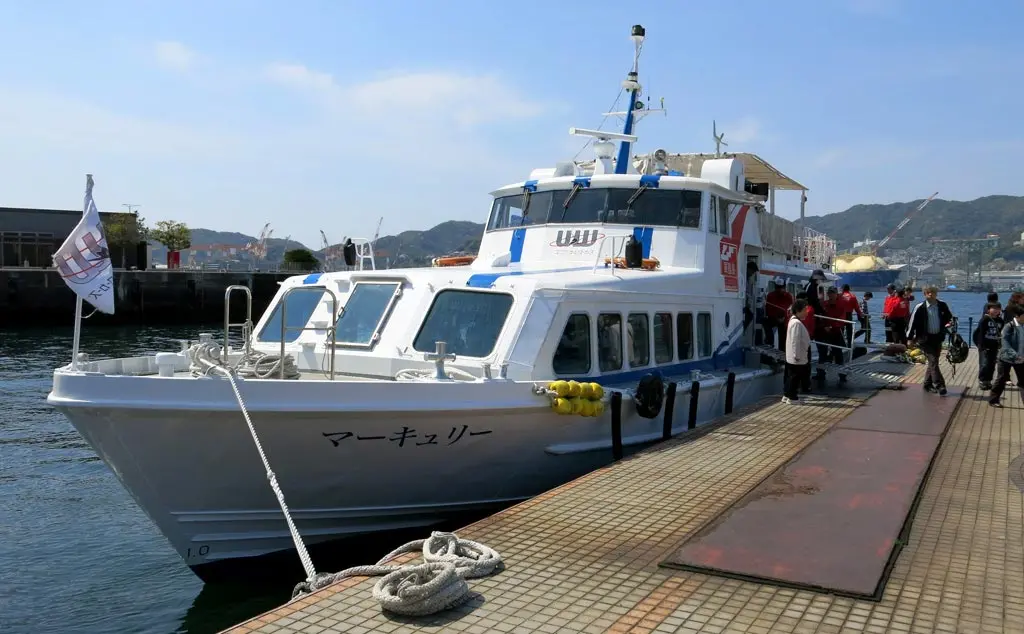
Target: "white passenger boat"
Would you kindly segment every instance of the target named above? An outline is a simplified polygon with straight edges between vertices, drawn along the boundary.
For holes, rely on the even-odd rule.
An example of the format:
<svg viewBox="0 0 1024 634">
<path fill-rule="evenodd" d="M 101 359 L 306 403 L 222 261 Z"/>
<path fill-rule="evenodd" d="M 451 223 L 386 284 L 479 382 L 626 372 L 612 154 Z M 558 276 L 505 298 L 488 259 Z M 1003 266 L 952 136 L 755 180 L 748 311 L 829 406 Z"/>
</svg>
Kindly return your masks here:
<svg viewBox="0 0 1024 634">
<path fill-rule="evenodd" d="M 700 383 L 695 420 L 706 423 L 724 413 L 727 375 L 735 373 L 733 399 L 737 406 L 781 389 L 781 375 L 760 364 L 750 320 L 769 281 L 782 276 L 792 291 L 804 284 L 816 268 L 830 274 L 836 244 L 825 236 L 773 214 L 776 189 L 805 189 L 754 154 L 632 154 L 634 124 L 645 112 L 636 67 L 644 29 L 636 26 L 634 68 L 623 85 L 629 100 L 623 133 L 572 129 L 575 134 L 593 137 L 594 160 L 535 170 L 527 179 L 496 189 L 477 257 L 440 259 L 430 268 L 376 270 L 370 253 L 348 254 L 353 270 L 295 276 L 285 281 L 265 314 L 245 329 L 245 345 L 233 350 L 205 336 L 200 343 L 148 357 L 79 361 L 56 370 L 49 402 L 69 418 L 183 558 L 201 576 L 211 566 L 292 548 L 291 538 L 229 381 L 208 369 L 219 364 L 236 369 L 238 388 L 304 541 L 314 543 L 389 529 L 431 526 L 460 512 L 494 510 L 543 492 L 613 461 L 612 391 L 622 392 L 621 443 L 628 452 L 663 438 L 663 385 L 677 384 L 673 435 L 687 429 L 691 382 Z M 268 374 L 265 367 L 283 353 L 291 360 Z"/>
</svg>

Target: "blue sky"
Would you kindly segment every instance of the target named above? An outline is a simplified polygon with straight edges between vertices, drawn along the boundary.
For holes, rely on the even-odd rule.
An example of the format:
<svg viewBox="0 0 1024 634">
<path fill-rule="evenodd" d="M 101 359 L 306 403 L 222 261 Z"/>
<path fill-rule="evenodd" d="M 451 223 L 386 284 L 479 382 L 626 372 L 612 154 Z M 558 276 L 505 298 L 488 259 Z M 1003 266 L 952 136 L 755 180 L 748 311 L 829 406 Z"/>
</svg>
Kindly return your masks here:
<svg viewBox="0 0 1024 634">
<path fill-rule="evenodd" d="M 938 189 L 941 198 L 964 200 L 990 194 L 1024 194 L 1024 186 L 1014 167 L 1024 144 L 1020 120 L 1023 4 L 1012 0 L 978 2 L 873 0 L 616 3 L 350 1 L 333 0 L 179 2 L 51 1 L 35 3 L 0 0 L 0 189 L 0 206 L 80 208 L 85 172 L 95 174 L 97 203 L 103 211 L 137 203 L 146 220 L 175 219 L 199 227 L 255 234 L 269 221 L 279 238 L 287 235 L 318 248 L 320 228 L 336 243 L 344 235 L 370 236 L 383 215 L 383 234 L 426 228 L 448 219 L 484 220 L 493 188 L 526 178 L 530 169 L 573 158 L 582 142 L 566 133 L 569 126 L 597 127 L 631 64 L 630 25 L 644 24 L 648 36 L 641 62 L 641 82 L 654 100 L 664 97 L 669 116 L 649 116 L 640 127 L 640 151 L 663 147 L 671 152 L 713 151 L 712 118 L 734 151 L 755 151 L 809 188 L 808 214 L 841 211 L 852 204 L 920 199 Z M 794 218 L 798 208 L 795 196 L 778 198 L 779 213 Z"/>
</svg>

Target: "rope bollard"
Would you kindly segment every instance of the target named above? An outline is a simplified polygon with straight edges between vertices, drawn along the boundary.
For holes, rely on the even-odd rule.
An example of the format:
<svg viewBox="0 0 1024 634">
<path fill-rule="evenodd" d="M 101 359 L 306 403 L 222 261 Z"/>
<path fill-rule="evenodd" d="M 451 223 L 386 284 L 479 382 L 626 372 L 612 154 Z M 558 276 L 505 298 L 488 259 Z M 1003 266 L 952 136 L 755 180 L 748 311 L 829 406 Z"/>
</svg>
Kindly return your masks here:
<svg viewBox="0 0 1024 634">
<path fill-rule="evenodd" d="M 622 422 L 621 418 L 622 402 L 622 396 L 621 392 L 612 392 L 610 401 L 612 410 L 611 414 L 612 422 L 612 445 L 613 459 L 617 461 L 621 459 L 623 455 L 622 436 Z"/>
<path fill-rule="evenodd" d="M 667 440 L 671 438 L 672 434 L 673 419 L 677 385 L 675 382 L 668 383 L 664 413 L 663 424 L 663 440 Z"/>
<path fill-rule="evenodd" d="M 691 385 L 687 428 L 689 430 L 695 429 L 697 420 L 698 402 L 700 390 L 700 383 L 697 381 L 693 381 Z"/>
<path fill-rule="evenodd" d="M 729 372 L 726 385 L 725 409 L 724 413 L 727 415 L 732 413 L 733 409 L 734 393 L 735 382 L 736 376 L 734 372 Z"/>
</svg>

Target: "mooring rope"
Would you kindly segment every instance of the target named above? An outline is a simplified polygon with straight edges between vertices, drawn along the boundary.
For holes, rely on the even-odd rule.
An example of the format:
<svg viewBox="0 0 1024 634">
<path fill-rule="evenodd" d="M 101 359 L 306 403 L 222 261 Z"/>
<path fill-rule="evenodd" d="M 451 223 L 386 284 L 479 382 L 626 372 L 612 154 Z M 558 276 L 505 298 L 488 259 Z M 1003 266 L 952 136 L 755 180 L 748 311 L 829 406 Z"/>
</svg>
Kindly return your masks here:
<svg viewBox="0 0 1024 634">
<path fill-rule="evenodd" d="M 459 538 L 453 533 L 434 531 L 430 538 L 412 541 L 390 552 L 374 565 L 357 566 L 332 574 L 320 574 L 315 578 L 298 584 L 293 591 L 293 600 L 348 577 L 385 575 L 373 586 L 372 597 L 387 611 L 409 616 L 417 616 L 433 614 L 462 604 L 472 596 L 466 580 L 487 576 L 495 572 L 501 564 L 501 556 L 491 548 L 473 541 Z M 387 564 L 400 554 L 422 551 L 424 563 L 404 565 Z"/>
<path fill-rule="evenodd" d="M 273 379 L 279 378 L 281 365 L 284 365 L 284 378 L 293 380 L 300 378 L 300 373 L 292 355 L 285 354 L 283 358 L 277 354 L 267 354 L 247 349 L 232 368 L 235 374 L 244 378 Z M 222 346 L 214 342 L 205 342 L 192 345 L 188 350 L 190 362 L 190 370 L 193 376 L 207 376 L 216 368 L 227 368 L 221 359 Z"/>
<path fill-rule="evenodd" d="M 286 504 L 283 493 L 278 483 L 276 476 L 271 468 L 234 377 L 229 369 L 218 365 L 211 369 L 227 377 L 240 408 L 260 457 L 266 470 L 268 480 L 272 489 L 276 496 L 309 581 L 317 577 L 316 571 L 303 541 L 296 527 Z"/>
<path fill-rule="evenodd" d="M 292 595 L 293 599 L 348 577 L 385 575 L 373 587 L 373 598 L 387 611 L 410 616 L 429 615 L 462 604 L 472 596 L 466 580 L 492 574 L 501 563 L 501 556 L 491 548 L 475 542 L 459 538 L 453 533 L 433 532 L 430 538 L 410 542 L 389 553 L 375 565 L 353 567 L 337 573 L 317 573 L 303 540 L 292 518 L 279 484 L 260 441 L 235 378 L 240 369 L 227 367 L 220 361 L 220 346 L 210 341 L 192 346 L 188 352 L 192 363 L 191 368 L 193 375 L 206 376 L 215 373 L 225 376 L 230 384 L 266 472 L 270 486 L 276 496 L 306 574 L 306 580 L 296 585 Z M 400 554 L 422 550 L 424 563 L 403 566 L 386 563 Z M 268 370 L 261 370 L 253 363 L 250 376 L 263 379 L 281 366 L 275 364 Z M 278 357 L 273 360 L 279 364 L 282 360 Z"/>
</svg>

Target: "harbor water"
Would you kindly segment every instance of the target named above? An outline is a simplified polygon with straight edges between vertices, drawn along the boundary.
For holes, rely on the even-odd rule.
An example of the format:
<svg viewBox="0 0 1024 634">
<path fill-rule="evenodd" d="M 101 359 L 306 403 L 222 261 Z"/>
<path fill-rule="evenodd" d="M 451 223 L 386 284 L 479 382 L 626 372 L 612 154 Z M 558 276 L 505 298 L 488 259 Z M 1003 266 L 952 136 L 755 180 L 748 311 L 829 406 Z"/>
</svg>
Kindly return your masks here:
<svg viewBox="0 0 1024 634">
<path fill-rule="evenodd" d="M 213 633 L 285 602 L 302 572 L 295 561 L 271 582 L 204 585 L 183 563 L 113 475 L 68 422 L 44 402 L 52 382 L 52 369 L 70 359 L 71 324 L 65 329 L 8 330 L 0 334 L 0 570 L 0 631 L 6 634 L 174 632 Z M 82 350 L 94 356 L 130 356 L 177 348 L 177 340 L 218 328 L 89 327 L 88 319 L 83 324 Z M 340 554 L 325 567 L 314 557 L 321 569 L 334 570 L 346 565 L 370 563 L 405 539 L 389 538 L 354 550 L 355 558 Z M 973 293 L 945 293 L 941 294 L 961 320 L 961 334 L 968 338 L 968 317 L 979 318 L 986 296 Z M 875 316 L 876 340 L 883 338 L 879 318 L 882 296 L 877 292 L 870 309 Z"/>
</svg>

